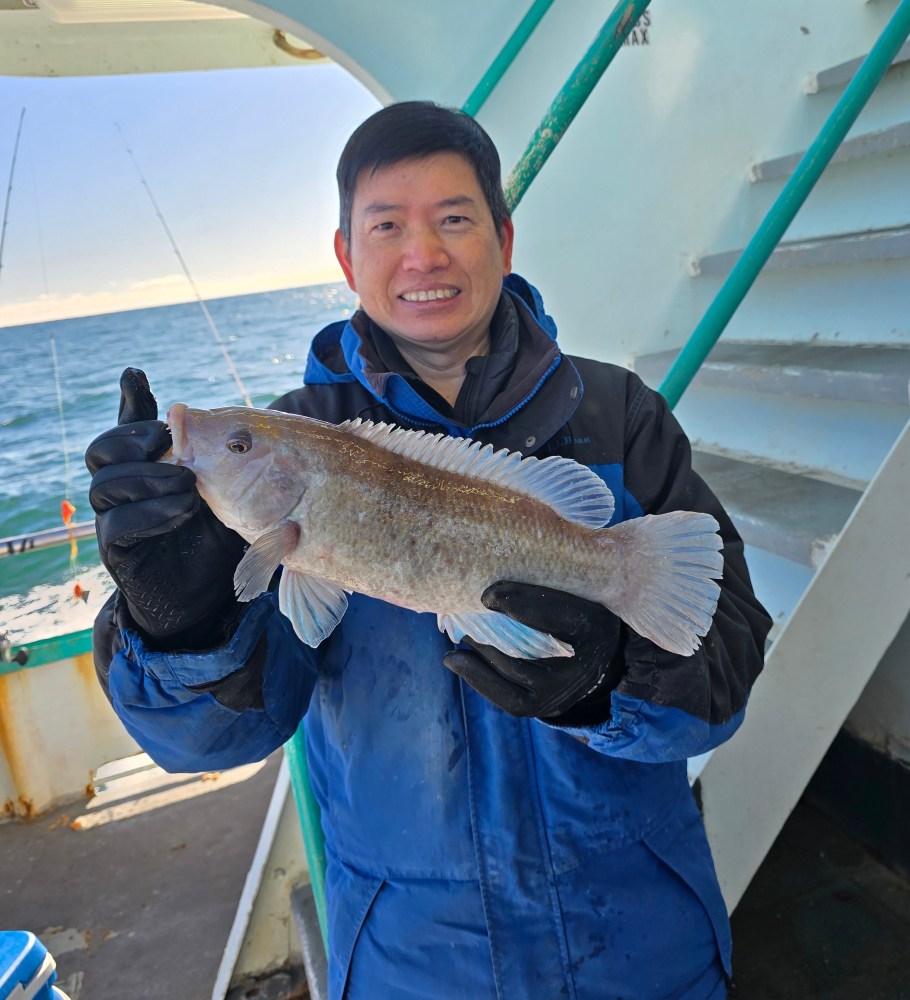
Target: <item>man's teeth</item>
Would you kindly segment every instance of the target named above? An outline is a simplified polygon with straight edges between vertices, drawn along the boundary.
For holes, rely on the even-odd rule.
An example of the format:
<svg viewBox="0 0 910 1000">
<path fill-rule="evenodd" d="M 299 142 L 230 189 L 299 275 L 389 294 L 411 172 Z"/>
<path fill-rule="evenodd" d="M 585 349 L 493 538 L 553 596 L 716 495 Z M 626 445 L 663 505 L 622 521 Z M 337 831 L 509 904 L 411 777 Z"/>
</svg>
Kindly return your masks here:
<svg viewBox="0 0 910 1000">
<path fill-rule="evenodd" d="M 418 302 L 431 301 L 441 299 L 451 299 L 458 294 L 458 289 L 434 289 L 432 290 L 425 290 L 403 293 L 401 297 L 408 302 Z"/>
</svg>

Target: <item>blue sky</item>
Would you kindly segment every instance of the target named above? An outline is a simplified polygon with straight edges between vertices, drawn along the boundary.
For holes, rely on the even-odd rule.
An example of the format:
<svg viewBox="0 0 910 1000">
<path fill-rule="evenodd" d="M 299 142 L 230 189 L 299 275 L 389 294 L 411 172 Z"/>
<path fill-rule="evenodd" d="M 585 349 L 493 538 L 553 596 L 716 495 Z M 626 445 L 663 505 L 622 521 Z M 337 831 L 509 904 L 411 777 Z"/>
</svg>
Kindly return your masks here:
<svg viewBox="0 0 910 1000">
<path fill-rule="evenodd" d="M 108 77 L 49 79 L 0 77 L 0 213 L 5 196 L 20 109 L 26 109 L 13 188 L 0 283 L 0 326 L 184 300 L 193 296 L 114 123 L 123 131 L 204 298 L 341 279 L 331 247 L 338 212 L 333 170 L 349 132 L 380 105 L 362 86 L 334 64 L 315 66 Z"/>
</svg>

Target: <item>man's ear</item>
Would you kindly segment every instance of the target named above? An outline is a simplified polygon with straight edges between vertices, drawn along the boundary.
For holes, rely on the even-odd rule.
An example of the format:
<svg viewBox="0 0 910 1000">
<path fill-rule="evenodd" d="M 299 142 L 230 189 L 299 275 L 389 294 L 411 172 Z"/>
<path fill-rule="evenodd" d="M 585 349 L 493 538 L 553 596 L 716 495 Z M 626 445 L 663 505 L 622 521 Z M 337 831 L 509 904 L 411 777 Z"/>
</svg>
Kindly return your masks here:
<svg viewBox="0 0 910 1000">
<path fill-rule="evenodd" d="M 503 254 L 503 275 L 505 276 L 511 273 L 512 267 L 512 257 L 514 238 L 514 227 L 511 219 L 508 218 L 503 221 L 500 242 Z"/>
<path fill-rule="evenodd" d="M 352 291 L 357 291 L 355 284 L 349 246 L 340 229 L 335 231 L 334 244 L 334 248 L 336 257 L 342 269 L 348 284 Z"/>
</svg>

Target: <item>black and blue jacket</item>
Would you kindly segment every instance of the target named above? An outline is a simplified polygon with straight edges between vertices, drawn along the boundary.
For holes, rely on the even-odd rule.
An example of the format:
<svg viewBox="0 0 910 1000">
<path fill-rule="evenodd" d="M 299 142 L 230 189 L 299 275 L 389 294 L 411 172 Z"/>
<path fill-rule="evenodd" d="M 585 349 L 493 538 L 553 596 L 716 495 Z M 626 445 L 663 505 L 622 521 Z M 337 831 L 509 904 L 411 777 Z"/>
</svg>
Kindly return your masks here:
<svg viewBox="0 0 910 1000">
<path fill-rule="evenodd" d="M 336 422 L 359 417 L 472 437 L 527 454 L 567 456 L 594 469 L 617 498 L 614 521 L 679 509 L 708 511 L 721 525 L 725 566 L 714 624 L 696 654 L 679 658 L 627 630 L 619 649 L 625 665 L 607 718 L 591 728 L 562 727 L 506 715 L 442 666 L 450 644 L 432 615 L 415 613 L 355 594 L 334 633 L 316 650 L 301 645 L 270 593 L 255 600 L 226 646 L 204 653 L 160 653 L 146 647 L 115 597 L 96 624 L 96 656 L 102 680 L 125 727 L 164 768 L 179 771 L 225 768 L 263 758 L 289 738 L 305 715 L 309 765 L 326 838 L 331 997 L 352 1000 L 590 998 L 719 1000 L 726 996 L 731 950 L 729 927 L 699 813 L 687 782 L 686 759 L 722 744 L 740 725 L 750 687 L 760 671 L 769 619 L 752 592 L 741 540 L 716 498 L 691 468 L 689 443 L 662 398 L 623 368 L 562 355 L 537 291 L 515 275 L 503 287 L 520 320 L 518 350 L 507 383 L 472 426 L 461 426 L 403 372 L 383 370 L 365 334 L 363 314 L 322 330 L 313 343 L 303 387 L 277 400 L 276 408 Z"/>
</svg>

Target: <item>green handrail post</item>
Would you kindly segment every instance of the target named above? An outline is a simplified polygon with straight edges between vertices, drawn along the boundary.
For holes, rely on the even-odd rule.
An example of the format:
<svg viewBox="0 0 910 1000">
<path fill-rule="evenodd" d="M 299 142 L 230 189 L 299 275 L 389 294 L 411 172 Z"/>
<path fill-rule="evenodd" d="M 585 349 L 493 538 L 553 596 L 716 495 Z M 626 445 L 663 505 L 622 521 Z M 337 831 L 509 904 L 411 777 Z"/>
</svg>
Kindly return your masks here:
<svg viewBox="0 0 910 1000">
<path fill-rule="evenodd" d="M 910 0 L 902 1 L 778 197 L 664 379 L 659 389 L 670 405 L 674 407 L 725 328 L 832 157 L 904 43 L 910 35 Z"/>
<path fill-rule="evenodd" d="M 504 183 L 505 195 L 510 211 L 514 211 L 533 179 L 537 175 L 633 28 L 649 5 L 650 0 L 622 0 L 615 7 L 588 50 L 550 106 L 524 152 Z"/>
<path fill-rule="evenodd" d="M 535 0 L 475 88 L 464 103 L 461 110 L 474 117 L 512 63 L 552 4 L 555 0 Z"/>
<path fill-rule="evenodd" d="M 324 946 L 328 953 L 328 940 L 325 893 L 325 875 L 326 863 L 324 839 L 320 817 L 320 810 L 311 788 L 307 761 L 304 723 L 301 722 L 296 732 L 283 746 L 288 759 L 290 779 L 299 817 L 316 909 Z"/>
</svg>

